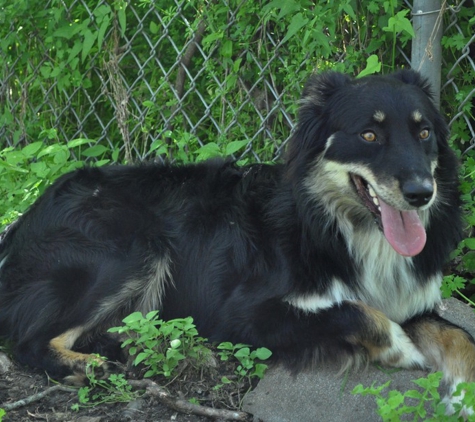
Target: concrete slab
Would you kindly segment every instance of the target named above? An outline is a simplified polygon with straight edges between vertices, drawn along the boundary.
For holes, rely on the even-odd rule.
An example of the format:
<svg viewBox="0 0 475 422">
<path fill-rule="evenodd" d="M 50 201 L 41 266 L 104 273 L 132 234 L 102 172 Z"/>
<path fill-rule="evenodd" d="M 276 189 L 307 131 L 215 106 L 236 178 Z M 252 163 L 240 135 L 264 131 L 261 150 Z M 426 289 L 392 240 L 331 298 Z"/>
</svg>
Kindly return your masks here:
<svg viewBox="0 0 475 422">
<path fill-rule="evenodd" d="M 419 370 L 396 370 L 371 366 L 366 369 L 338 376 L 339 368 L 333 365 L 325 365 L 312 372 L 302 373 L 294 377 L 281 367 L 274 367 L 268 370 L 267 374 L 254 391 L 248 394 L 244 400 L 244 410 L 254 415 L 254 421 L 275 422 L 376 422 L 381 420 L 376 411 L 377 407 L 373 396 L 352 395 L 351 392 L 356 385 L 361 384 L 366 387 L 383 384 L 391 379 L 390 389 L 396 389 L 403 392 L 417 387 L 410 381 L 427 376 L 428 372 Z M 448 299 L 443 302 L 440 309 L 440 314 L 445 318 L 463 327 L 475 336 L 475 314 L 472 308 L 455 299 Z"/>
</svg>

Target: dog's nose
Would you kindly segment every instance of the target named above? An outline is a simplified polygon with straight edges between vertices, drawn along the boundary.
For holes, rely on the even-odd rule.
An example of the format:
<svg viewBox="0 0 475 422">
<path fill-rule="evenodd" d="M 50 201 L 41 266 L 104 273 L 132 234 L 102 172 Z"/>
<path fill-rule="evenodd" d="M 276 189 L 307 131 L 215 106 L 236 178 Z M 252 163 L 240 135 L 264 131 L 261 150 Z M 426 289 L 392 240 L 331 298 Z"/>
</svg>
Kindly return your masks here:
<svg viewBox="0 0 475 422">
<path fill-rule="evenodd" d="M 415 207 L 420 207 L 425 205 L 429 203 L 434 193 L 434 189 L 433 185 L 431 181 L 426 179 L 422 181 L 408 181 L 403 184 L 402 189 L 403 194 L 406 201 L 411 205 Z"/>
</svg>

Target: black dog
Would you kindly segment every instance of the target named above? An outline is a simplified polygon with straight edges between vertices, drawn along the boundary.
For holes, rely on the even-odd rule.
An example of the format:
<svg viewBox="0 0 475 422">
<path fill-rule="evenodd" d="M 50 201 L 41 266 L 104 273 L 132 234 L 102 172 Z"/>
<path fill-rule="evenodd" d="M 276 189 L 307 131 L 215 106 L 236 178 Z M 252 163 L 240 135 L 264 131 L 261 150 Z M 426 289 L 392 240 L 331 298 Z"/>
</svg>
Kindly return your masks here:
<svg viewBox="0 0 475 422">
<path fill-rule="evenodd" d="M 402 71 L 389 76 L 372 76 L 354 80 L 341 74 L 329 73 L 311 77 L 304 91 L 297 130 L 289 144 L 285 164 L 238 167 L 227 161 L 211 161 L 189 166 L 145 165 L 82 169 L 62 177 L 5 233 L 0 252 L 0 325 L 2 334 L 15 342 L 18 361 L 47 371 L 54 376 L 70 376 L 69 381 L 82 372 L 95 343 L 100 343 L 104 332 L 134 310 L 159 310 L 163 319 L 192 316 L 201 335 L 213 340 L 246 343 L 270 348 L 276 357 L 298 367 L 336 356 L 344 363 L 367 360 L 400 367 L 425 367 L 444 371 L 446 381 L 453 385 L 462 380 L 475 381 L 475 345 L 468 333 L 440 318 L 434 311 L 440 299 L 441 267 L 462 236 L 457 183 L 457 162 L 447 143 L 448 128 L 431 101 L 428 83 L 413 71 Z"/>
</svg>

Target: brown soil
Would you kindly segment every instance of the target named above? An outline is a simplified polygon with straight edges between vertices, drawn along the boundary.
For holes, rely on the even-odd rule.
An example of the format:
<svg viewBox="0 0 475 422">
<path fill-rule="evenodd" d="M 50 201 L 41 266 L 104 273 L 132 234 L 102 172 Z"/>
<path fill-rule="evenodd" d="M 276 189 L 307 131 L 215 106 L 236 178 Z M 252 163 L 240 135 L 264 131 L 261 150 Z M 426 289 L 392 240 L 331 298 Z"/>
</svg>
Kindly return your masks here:
<svg viewBox="0 0 475 422">
<path fill-rule="evenodd" d="M 3 418 L 3 422 L 38 421 L 70 421 L 85 422 L 128 421 L 158 422 L 162 421 L 197 422 L 215 420 L 238 420 L 229 418 L 231 413 L 214 417 L 190 414 L 188 409 L 176 410 L 169 405 L 187 406 L 192 401 L 199 404 L 201 408 L 219 409 L 224 412 L 239 410 L 243 396 L 252 387 L 247 379 L 239 382 L 234 374 L 235 364 L 214 359 L 212 364 L 205 368 L 196 369 L 190 364 L 183 365 L 175 379 L 155 378 L 145 380 L 161 394 L 153 394 L 153 389 L 140 388 L 136 385 L 132 390 L 138 396 L 127 403 L 107 403 L 86 405 L 79 403 L 77 387 L 70 390 L 59 386 L 49 391 L 52 386 L 59 385 L 43 374 L 20 366 L 11 361 L 5 354 L 0 352 L 0 357 L 4 363 L 3 372 L 8 365 L 8 370 L 2 373 L 2 365 L 0 361 L 0 409 L 6 409 L 6 414 Z M 12 404 L 43 392 L 48 392 L 44 397 L 12 410 L 6 408 Z M 140 380 L 142 374 L 136 368 L 122 372 L 128 380 Z M 92 400 L 94 394 L 107 392 L 102 388 L 94 388 L 88 396 Z M 221 380 L 224 375 L 234 381 L 223 386 Z M 251 420 L 252 417 L 241 412 L 238 416 L 246 418 L 239 420 Z M 73 410 L 74 406 L 79 404 L 79 410 Z"/>
</svg>

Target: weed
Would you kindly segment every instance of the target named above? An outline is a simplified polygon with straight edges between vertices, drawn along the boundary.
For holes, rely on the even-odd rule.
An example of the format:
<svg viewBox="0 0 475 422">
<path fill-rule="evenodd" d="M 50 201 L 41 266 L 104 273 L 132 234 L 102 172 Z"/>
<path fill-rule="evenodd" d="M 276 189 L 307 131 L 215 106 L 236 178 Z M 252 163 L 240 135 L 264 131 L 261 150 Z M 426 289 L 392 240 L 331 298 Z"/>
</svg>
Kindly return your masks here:
<svg viewBox="0 0 475 422">
<path fill-rule="evenodd" d="M 378 408 L 377 412 L 384 422 L 396 422 L 401 420 L 449 422 L 463 420 L 458 415 L 464 406 L 471 408 L 475 403 L 475 383 L 463 383 L 459 384 L 453 396 L 462 398 L 459 403 L 453 403 L 455 413 L 452 415 L 446 415 L 446 406 L 440 397 L 438 390 L 442 376 L 442 372 L 437 372 L 428 375 L 426 378 L 421 378 L 413 381 L 416 385 L 420 387 L 420 390 L 413 389 L 402 393 L 396 390 L 391 390 L 383 395 L 383 390 L 389 387 L 391 381 L 379 386 L 364 387 L 360 384 L 353 389 L 352 394 L 359 394 L 363 396 L 371 395 L 375 397 Z M 468 421 L 475 421 L 475 415 L 468 416 Z"/>
<path fill-rule="evenodd" d="M 218 345 L 217 348 L 222 351 L 218 353 L 222 361 L 227 361 L 233 356 L 240 362 L 234 373 L 240 377 L 248 377 L 250 378 L 255 377 L 262 379 L 267 368 L 267 364 L 256 363 L 256 360 L 268 360 L 273 353 L 268 349 L 263 347 L 251 351 L 249 345 L 243 344 L 237 344 L 235 345 L 229 342 L 223 342 Z"/>
<path fill-rule="evenodd" d="M 108 331 L 128 335 L 127 339 L 123 342 L 122 347 L 128 347 L 129 354 L 134 357 L 134 365 L 143 364 L 147 369 L 143 377 L 159 375 L 170 377 L 181 362 L 186 359 L 194 365 L 199 365 L 206 361 L 212 352 L 204 345 L 206 340 L 199 336 L 191 317 L 171 320 L 166 322 L 158 318 L 158 311 L 151 311 L 145 317 L 139 312 L 133 313 L 123 320 L 124 326 L 112 328 Z"/>
<path fill-rule="evenodd" d="M 136 391 L 132 391 L 132 386 L 129 385 L 123 374 L 112 374 L 105 380 L 96 378 L 96 369 L 99 364 L 95 359 L 91 359 L 87 365 L 86 370 L 86 375 L 90 385 L 79 388 L 78 393 L 78 403 L 71 406 L 72 410 L 78 411 L 80 407 L 93 407 L 105 403 L 112 403 L 129 402 L 137 398 L 141 394 Z M 103 356 L 101 359 L 104 360 Z"/>
</svg>

